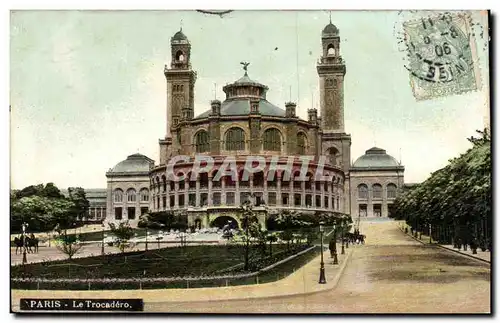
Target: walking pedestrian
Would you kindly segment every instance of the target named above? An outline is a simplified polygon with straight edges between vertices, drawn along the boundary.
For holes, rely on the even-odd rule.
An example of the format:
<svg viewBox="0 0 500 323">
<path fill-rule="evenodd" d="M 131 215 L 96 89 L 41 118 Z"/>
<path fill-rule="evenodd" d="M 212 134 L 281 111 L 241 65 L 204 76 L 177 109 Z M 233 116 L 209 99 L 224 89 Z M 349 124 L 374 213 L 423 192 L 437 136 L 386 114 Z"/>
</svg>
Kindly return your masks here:
<svg viewBox="0 0 500 323">
<path fill-rule="evenodd" d="M 335 257 L 334 256 L 335 241 L 332 239 L 331 238 L 329 245 L 329 247 L 331 258 Z"/>
</svg>

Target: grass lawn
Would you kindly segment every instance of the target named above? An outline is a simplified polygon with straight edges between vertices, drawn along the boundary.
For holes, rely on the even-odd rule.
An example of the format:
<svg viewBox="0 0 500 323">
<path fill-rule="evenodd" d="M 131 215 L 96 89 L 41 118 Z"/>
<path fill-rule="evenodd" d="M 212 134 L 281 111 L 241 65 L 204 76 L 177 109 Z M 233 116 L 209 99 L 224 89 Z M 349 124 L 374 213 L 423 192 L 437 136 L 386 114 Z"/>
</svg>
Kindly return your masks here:
<svg viewBox="0 0 500 323">
<path fill-rule="evenodd" d="M 244 261 L 244 247 L 236 245 L 226 245 L 222 246 L 195 246 L 166 248 L 144 252 L 135 252 L 75 259 L 70 262 L 66 260 L 31 264 L 24 266 L 11 266 L 11 277 L 32 277 L 52 279 L 57 278 L 131 278 L 154 277 L 218 276 L 228 274 L 243 273 L 242 265 Z M 252 284 L 256 282 L 256 277 L 242 279 L 198 281 L 184 282 L 159 282 L 141 283 L 140 287 L 135 283 L 92 283 L 91 287 L 84 283 L 30 283 L 12 282 L 12 288 L 31 289 L 102 289 L 175 288 L 214 287 L 227 285 L 235 285 Z M 261 275 L 259 279 L 262 283 L 283 278 L 309 261 L 316 255 L 316 250 L 304 254 Z M 251 264 L 262 263 L 261 268 L 287 257 L 298 251 L 288 250 L 285 244 L 273 245 L 273 254 L 274 258 L 263 261 L 265 256 L 256 245 L 250 251 Z"/>
<path fill-rule="evenodd" d="M 244 247 L 236 245 L 228 245 L 214 246 L 201 245 L 197 246 L 175 247 L 145 251 L 131 252 L 123 254 L 115 254 L 83 258 L 76 258 L 71 261 L 65 260 L 29 264 L 24 267 L 20 266 L 11 266 L 11 277 L 70 278 L 116 278 L 167 277 L 213 275 L 230 267 L 240 264 L 244 261 Z M 250 259 L 257 259 L 262 257 L 261 251 L 255 246 L 250 251 Z M 286 249 L 286 245 L 275 245 L 272 252 L 276 254 Z"/>
</svg>

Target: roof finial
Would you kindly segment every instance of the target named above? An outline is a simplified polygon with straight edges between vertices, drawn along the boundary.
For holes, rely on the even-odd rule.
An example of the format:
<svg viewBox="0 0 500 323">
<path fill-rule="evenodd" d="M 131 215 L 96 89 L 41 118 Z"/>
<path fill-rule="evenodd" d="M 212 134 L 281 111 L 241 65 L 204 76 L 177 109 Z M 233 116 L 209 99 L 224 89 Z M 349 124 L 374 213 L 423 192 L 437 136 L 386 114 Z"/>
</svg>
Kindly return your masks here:
<svg viewBox="0 0 500 323">
<path fill-rule="evenodd" d="M 182 33 L 183 22 L 182 18 L 180 21 L 180 30 Z"/>
<path fill-rule="evenodd" d="M 329 11 L 329 20 L 330 24 L 332 24 L 331 15 L 331 11 Z"/>
<path fill-rule="evenodd" d="M 248 66 L 249 65 L 251 64 L 248 62 L 240 62 L 241 65 L 243 65 L 243 68 L 245 72 L 245 76 L 248 76 L 247 72 Z"/>
<path fill-rule="evenodd" d="M 214 83 L 214 92 L 215 100 L 217 100 L 217 83 Z"/>
</svg>

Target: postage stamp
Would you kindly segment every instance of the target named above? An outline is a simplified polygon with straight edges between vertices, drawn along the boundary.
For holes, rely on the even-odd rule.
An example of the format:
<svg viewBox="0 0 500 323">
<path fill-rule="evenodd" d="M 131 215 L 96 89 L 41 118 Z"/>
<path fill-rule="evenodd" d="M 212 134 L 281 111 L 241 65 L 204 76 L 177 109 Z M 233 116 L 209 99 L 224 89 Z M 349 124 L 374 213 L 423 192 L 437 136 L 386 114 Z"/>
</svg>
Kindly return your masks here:
<svg viewBox="0 0 500 323">
<path fill-rule="evenodd" d="M 478 58 L 474 35 L 472 31 L 470 14 L 463 12 L 448 12 L 440 14 L 406 22 L 403 25 L 408 54 L 409 63 L 406 67 L 410 73 L 410 83 L 416 100 L 423 100 L 475 91 L 481 88 L 480 71 L 478 67 Z"/>
</svg>

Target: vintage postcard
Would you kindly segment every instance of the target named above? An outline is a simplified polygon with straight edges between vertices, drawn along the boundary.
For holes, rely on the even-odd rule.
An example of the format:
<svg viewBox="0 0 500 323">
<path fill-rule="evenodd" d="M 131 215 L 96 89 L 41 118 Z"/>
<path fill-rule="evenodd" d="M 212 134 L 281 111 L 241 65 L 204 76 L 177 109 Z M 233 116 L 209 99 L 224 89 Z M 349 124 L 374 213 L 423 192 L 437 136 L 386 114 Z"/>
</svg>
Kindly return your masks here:
<svg viewBox="0 0 500 323">
<path fill-rule="evenodd" d="M 490 115 L 490 11 L 369 11 L 121 10 L 11 10 L 10 15 L 10 123 L 11 127 L 10 258 L 11 311 L 15 313 L 171 313 L 288 314 L 296 313 L 361 314 L 491 314 L 492 197 Z"/>
</svg>

